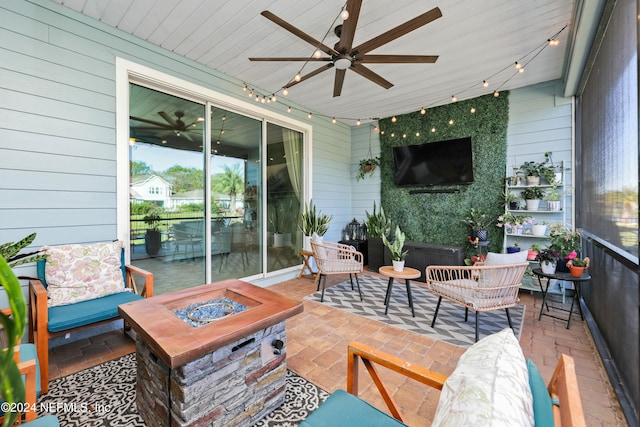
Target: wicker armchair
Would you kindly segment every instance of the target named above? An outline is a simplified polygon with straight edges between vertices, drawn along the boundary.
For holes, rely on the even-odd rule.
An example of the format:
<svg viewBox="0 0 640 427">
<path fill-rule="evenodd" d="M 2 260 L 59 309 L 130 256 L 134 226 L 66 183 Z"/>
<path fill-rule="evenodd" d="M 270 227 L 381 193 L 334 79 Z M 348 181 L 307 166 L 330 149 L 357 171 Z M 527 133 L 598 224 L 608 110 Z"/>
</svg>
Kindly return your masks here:
<svg viewBox="0 0 640 427">
<path fill-rule="evenodd" d="M 440 305 L 443 297 L 465 307 L 465 321 L 467 321 L 469 308 L 475 311 L 475 340 L 478 341 L 478 312 L 505 309 L 509 326 L 512 326 L 508 308 L 515 306 L 518 301 L 518 290 L 528 264 L 527 262 L 515 264 L 483 266 L 428 266 L 426 270 L 426 285 L 428 289 L 439 297 L 431 326 L 434 326 Z"/>
<path fill-rule="evenodd" d="M 326 284 L 326 276 L 332 274 L 349 274 L 352 290 L 354 289 L 353 282 L 354 275 L 361 301 L 363 300 L 357 274 L 364 272 L 363 261 L 363 254 L 355 250 L 351 246 L 333 242 L 324 241 L 312 238 L 311 242 L 312 250 L 318 268 L 317 287 L 318 291 L 320 287 L 320 282 L 322 282 L 322 286 L 321 303 L 323 301 Z"/>
</svg>

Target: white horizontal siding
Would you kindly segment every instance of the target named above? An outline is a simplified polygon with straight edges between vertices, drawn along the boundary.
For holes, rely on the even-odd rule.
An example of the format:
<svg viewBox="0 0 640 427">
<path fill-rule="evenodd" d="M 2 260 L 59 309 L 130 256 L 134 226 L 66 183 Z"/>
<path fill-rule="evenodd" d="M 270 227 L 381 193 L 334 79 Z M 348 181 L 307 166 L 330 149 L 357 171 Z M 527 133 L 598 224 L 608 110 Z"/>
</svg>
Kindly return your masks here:
<svg viewBox="0 0 640 427">
<path fill-rule="evenodd" d="M 0 168 L 0 242 L 18 239 L 33 231 L 39 233 L 35 245 L 87 242 L 116 238 L 116 147 L 115 110 L 116 106 L 115 61 L 118 56 L 241 100 L 246 100 L 240 81 L 216 72 L 202 65 L 46 0 L 4 0 L 0 5 L 0 103 Z M 351 191 L 349 186 L 351 158 L 350 128 L 343 124 L 332 124 L 329 118 L 316 115 L 309 121 L 303 107 L 279 101 L 266 107 L 286 116 L 287 104 L 295 108 L 290 117 L 312 124 L 312 196 L 318 208 L 334 216 L 327 238 L 338 239 L 341 230 L 351 218 Z"/>
</svg>

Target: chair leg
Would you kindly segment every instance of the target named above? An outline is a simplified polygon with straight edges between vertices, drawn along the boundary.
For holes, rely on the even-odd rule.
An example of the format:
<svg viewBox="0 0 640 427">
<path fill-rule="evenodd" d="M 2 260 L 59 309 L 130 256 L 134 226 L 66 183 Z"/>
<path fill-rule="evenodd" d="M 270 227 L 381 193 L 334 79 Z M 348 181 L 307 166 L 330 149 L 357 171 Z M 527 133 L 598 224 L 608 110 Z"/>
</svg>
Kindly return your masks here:
<svg viewBox="0 0 640 427">
<path fill-rule="evenodd" d="M 363 297 L 361 291 L 357 274 L 355 274 L 356 283 L 357 285 L 358 291 L 361 301 L 363 301 Z"/>
<path fill-rule="evenodd" d="M 475 342 L 477 342 L 479 338 L 479 328 L 478 315 L 478 311 L 475 311 Z"/>
<path fill-rule="evenodd" d="M 432 321 L 431 326 L 433 328 L 435 323 L 439 308 L 442 300 L 442 296 L 440 296 L 435 310 L 434 316 Z"/>
<path fill-rule="evenodd" d="M 465 316 L 464 321 L 467 322 L 468 318 L 468 307 L 465 307 Z"/>
<path fill-rule="evenodd" d="M 323 302 L 324 295 L 325 291 L 326 283 L 326 275 L 323 275 L 322 280 L 322 287 L 321 302 Z"/>
<path fill-rule="evenodd" d="M 512 329 L 513 329 L 512 322 L 510 316 L 509 309 L 507 308 L 505 308 L 506 313 L 509 327 Z M 515 333 L 515 330 L 514 331 Z"/>
<path fill-rule="evenodd" d="M 321 273 L 318 273 L 317 280 L 317 287 L 316 291 L 319 291 L 320 289 L 320 283 L 325 275 Z"/>
<path fill-rule="evenodd" d="M 351 285 L 352 292 L 354 289 L 353 281 L 353 277 L 352 273 L 349 273 L 349 277 Z"/>
</svg>

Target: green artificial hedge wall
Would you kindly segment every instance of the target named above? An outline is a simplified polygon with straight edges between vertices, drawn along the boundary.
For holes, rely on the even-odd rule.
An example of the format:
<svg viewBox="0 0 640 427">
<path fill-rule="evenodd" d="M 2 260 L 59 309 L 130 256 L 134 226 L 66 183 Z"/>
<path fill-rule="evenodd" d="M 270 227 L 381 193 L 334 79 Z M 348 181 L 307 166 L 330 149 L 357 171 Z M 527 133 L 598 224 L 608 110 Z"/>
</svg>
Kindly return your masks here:
<svg viewBox="0 0 640 427">
<path fill-rule="evenodd" d="M 506 158 L 506 146 L 509 108 L 508 99 L 509 92 L 504 91 L 497 97 L 489 95 L 428 109 L 424 115 L 418 112 L 397 116 L 394 123 L 391 118 L 380 119 L 381 169 L 381 203 L 394 224 L 399 225 L 410 241 L 461 246 L 470 254 L 475 251 L 466 241 L 472 230 L 461 222 L 471 207 L 482 210 L 494 220 L 504 212 L 503 196 Z M 474 171 L 474 182 L 470 185 L 419 187 L 395 187 L 392 147 L 461 138 L 469 136 L 472 140 Z M 501 252 L 504 231 L 495 226 L 496 220 L 489 229 L 490 251 Z M 457 189 L 460 193 L 432 193 L 410 194 L 411 190 L 423 189 L 444 190 Z"/>
</svg>

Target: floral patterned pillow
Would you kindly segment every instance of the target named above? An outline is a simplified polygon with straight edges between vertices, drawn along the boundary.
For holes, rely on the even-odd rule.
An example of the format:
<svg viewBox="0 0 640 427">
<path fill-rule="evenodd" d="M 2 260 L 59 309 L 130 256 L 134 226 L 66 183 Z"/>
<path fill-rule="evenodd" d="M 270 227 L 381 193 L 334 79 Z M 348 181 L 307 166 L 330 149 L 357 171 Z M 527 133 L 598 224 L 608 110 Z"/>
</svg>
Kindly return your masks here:
<svg viewBox="0 0 640 427">
<path fill-rule="evenodd" d="M 125 291 L 123 275 L 121 267 L 121 253 L 123 245 L 121 241 L 89 244 L 77 244 L 43 247 L 48 257 L 45 266 L 45 275 L 50 307 L 70 304 Z"/>
<path fill-rule="evenodd" d="M 491 427 L 534 426 L 533 405 L 533 398 L 529 384 L 527 364 L 521 348 L 511 329 L 507 328 L 500 332 L 487 336 L 470 347 L 460 358 L 456 368 L 446 381 L 442 390 L 432 426 L 486 426 Z"/>
</svg>

